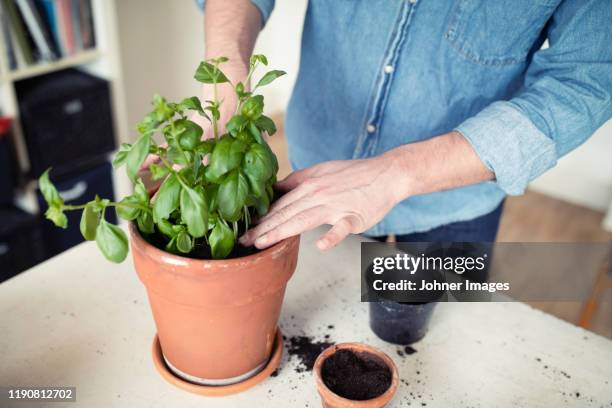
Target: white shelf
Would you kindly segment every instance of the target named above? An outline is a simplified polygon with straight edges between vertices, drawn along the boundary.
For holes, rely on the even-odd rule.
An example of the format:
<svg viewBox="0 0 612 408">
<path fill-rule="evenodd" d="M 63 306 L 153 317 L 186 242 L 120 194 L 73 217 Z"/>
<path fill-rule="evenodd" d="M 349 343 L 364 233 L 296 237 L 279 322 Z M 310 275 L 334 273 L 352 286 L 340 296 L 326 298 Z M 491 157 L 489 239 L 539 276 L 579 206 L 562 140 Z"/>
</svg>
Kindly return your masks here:
<svg viewBox="0 0 612 408">
<path fill-rule="evenodd" d="M 94 62 L 102 58 L 103 54 L 97 49 L 88 50 L 82 51 L 77 54 L 59 59 L 55 61 L 40 63 L 10 71 L 2 77 L 2 82 L 16 81 L 44 74 L 67 68 L 74 67 Z"/>
</svg>

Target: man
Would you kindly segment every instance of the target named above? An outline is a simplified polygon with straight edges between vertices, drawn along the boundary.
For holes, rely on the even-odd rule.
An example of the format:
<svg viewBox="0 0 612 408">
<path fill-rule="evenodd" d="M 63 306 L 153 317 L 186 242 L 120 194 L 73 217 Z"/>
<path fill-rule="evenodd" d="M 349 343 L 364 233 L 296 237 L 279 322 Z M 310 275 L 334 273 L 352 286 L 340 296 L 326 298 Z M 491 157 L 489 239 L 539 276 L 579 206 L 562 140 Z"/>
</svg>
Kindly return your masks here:
<svg viewBox="0 0 612 408">
<path fill-rule="evenodd" d="M 333 227 L 316 242 L 320 250 L 331 248 L 352 232 L 377 237 L 395 233 L 400 241 L 494 241 L 504 196 L 522 194 L 529 182 L 556 164 L 557 159 L 585 141 L 600 126 L 612 115 L 612 2 L 605 0 L 453 0 L 310 0 L 304 25 L 300 70 L 285 120 L 291 163 L 298 170 L 277 185 L 287 193 L 275 203 L 268 215 L 240 241 L 261 248 L 326 223 Z M 274 0 L 207 0 L 205 7 L 206 58 L 228 56 L 231 61 L 222 67 L 232 82 L 244 80 L 256 37 L 273 10 Z M 220 96 L 232 103 L 233 93 L 226 85 Z"/>
</svg>

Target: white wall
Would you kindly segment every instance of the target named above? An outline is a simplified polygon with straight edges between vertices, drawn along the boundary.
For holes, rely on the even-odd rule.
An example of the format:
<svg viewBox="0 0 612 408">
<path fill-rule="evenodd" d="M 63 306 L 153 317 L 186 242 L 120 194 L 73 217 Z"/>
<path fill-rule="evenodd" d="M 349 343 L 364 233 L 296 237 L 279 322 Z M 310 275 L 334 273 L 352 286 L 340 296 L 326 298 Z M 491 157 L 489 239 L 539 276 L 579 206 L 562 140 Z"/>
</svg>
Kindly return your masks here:
<svg viewBox="0 0 612 408">
<path fill-rule="evenodd" d="M 117 4 L 119 34 L 127 103 L 127 115 L 131 130 L 149 109 L 152 95 L 157 92 L 173 100 L 179 99 L 188 95 L 198 95 L 199 85 L 193 78 L 193 74 L 204 53 L 203 16 L 194 0 L 119 0 Z M 298 69 L 299 57 L 299 45 L 302 23 L 307 0 L 295 0 L 287 1 L 279 0 L 268 26 L 262 33 L 256 46 L 256 52 L 263 53 L 268 57 L 271 67 L 287 71 L 288 75 L 278 80 L 272 85 L 263 89 L 268 113 L 275 113 L 283 111 L 289 98 Z"/>
<path fill-rule="evenodd" d="M 179 99 L 187 95 L 197 95 L 199 86 L 192 78 L 193 72 L 204 54 L 203 17 L 192 0 L 119 0 L 117 4 L 122 59 L 126 92 L 128 122 L 132 128 L 149 109 L 149 102 L 153 93 L 158 92 L 171 99 Z M 612 231 L 612 120 L 599 130 L 588 142 L 561 160 L 557 166 L 532 183 L 531 188 L 558 198 L 595 209 L 604 211 L 610 208 L 607 224 Z M 256 52 L 267 54 L 272 67 L 286 70 L 289 74 L 264 90 L 268 114 L 283 111 L 289 98 L 298 69 L 301 28 L 307 0 L 277 0 L 275 9 L 256 46 Z"/>
<path fill-rule="evenodd" d="M 127 119 L 131 131 L 150 109 L 150 102 L 154 93 L 159 93 L 173 100 L 198 94 L 199 86 L 192 76 L 203 55 L 203 18 L 192 0 L 119 0 L 116 4 L 118 17 L 119 37 L 124 78 L 127 110 Z"/>
<path fill-rule="evenodd" d="M 601 211 L 606 211 L 612 203 L 612 120 L 603 125 L 587 142 L 561 159 L 556 166 L 531 183 L 530 188 L 534 190 L 577 204 Z"/>
</svg>

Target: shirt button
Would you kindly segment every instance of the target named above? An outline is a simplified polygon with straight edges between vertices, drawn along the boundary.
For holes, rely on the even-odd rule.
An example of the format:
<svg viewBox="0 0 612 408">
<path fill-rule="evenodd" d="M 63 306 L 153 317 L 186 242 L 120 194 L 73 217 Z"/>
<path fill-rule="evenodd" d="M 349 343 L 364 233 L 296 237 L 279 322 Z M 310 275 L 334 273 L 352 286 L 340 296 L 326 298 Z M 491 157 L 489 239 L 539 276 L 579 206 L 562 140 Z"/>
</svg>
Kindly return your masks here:
<svg viewBox="0 0 612 408">
<path fill-rule="evenodd" d="M 376 130 L 376 126 L 372 124 L 368 124 L 367 127 L 367 132 L 370 133 L 374 133 Z"/>
<path fill-rule="evenodd" d="M 394 67 L 391 65 L 386 65 L 384 68 L 384 72 L 388 74 L 392 73 L 394 71 Z"/>
</svg>

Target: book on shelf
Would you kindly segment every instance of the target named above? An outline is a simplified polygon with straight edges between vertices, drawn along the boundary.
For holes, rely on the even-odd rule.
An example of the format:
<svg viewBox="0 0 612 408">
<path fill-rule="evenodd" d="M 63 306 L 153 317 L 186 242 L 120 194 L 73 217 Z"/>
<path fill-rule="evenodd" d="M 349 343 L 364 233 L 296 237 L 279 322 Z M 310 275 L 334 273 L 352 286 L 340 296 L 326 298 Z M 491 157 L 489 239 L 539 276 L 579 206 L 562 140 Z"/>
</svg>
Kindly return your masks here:
<svg viewBox="0 0 612 408">
<path fill-rule="evenodd" d="M 15 52 L 14 39 L 9 26 L 10 23 L 8 14 L 4 10 L 0 3 L 0 27 L 2 31 L 2 35 L 6 42 L 5 47 L 5 55 L 7 63 L 8 68 L 12 70 L 17 67 L 17 58 Z"/>
<path fill-rule="evenodd" d="M 0 22 L 3 23 L 0 32 L 4 42 L 9 69 L 13 70 L 17 68 L 67 57 L 95 47 L 95 36 L 91 0 L 0 0 Z"/>
<path fill-rule="evenodd" d="M 34 0 L 15 0 L 20 11 L 26 26 L 29 31 L 35 45 L 39 54 L 39 60 L 44 61 L 51 61 L 58 58 L 53 48 L 54 48 L 51 42 L 51 35 L 47 32 L 45 24 L 44 26 L 40 14 L 34 3 Z"/>
<path fill-rule="evenodd" d="M 16 5 L 13 0 L 1 0 L 3 11 L 8 17 L 10 24 L 11 33 L 14 35 L 17 45 L 18 51 L 26 65 L 32 65 L 35 61 L 33 51 L 27 31 L 24 25 Z M 6 44 L 7 40 L 5 37 L 5 49 L 10 47 Z"/>
</svg>

